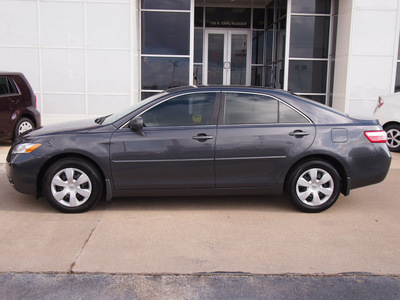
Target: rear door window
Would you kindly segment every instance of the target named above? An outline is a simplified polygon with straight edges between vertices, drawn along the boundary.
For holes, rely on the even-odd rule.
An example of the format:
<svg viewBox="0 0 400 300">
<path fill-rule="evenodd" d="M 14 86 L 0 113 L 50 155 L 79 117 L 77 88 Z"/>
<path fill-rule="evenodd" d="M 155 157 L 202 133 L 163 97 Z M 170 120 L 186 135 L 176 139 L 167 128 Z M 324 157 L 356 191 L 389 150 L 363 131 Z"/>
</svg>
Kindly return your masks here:
<svg viewBox="0 0 400 300">
<path fill-rule="evenodd" d="M 263 124 L 286 123 L 310 123 L 305 117 L 295 110 L 282 102 L 272 97 L 264 95 L 240 93 L 226 93 L 225 116 L 225 120 L 224 124 L 228 125 L 249 124 Z"/>
<path fill-rule="evenodd" d="M 0 95 L 18 94 L 16 93 L 18 93 L 17 89 L 13 81 L 10 77 L 0 77 Z"/>
</svg>

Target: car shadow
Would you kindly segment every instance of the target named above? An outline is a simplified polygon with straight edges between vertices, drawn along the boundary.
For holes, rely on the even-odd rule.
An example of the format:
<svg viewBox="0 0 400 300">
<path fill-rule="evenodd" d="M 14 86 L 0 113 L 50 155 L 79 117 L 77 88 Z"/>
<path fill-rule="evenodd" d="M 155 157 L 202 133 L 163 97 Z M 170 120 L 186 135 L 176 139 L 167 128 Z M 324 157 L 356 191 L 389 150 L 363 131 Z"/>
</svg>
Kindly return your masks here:
<svg viewBox="0 0 400 300">
<path fill-rule="evenodd" d="M 285 197 L 281 196 L 195 196 L 185 197 L 141 197 L 119 198 L 114 198 L 108 205 L 107 209 L 115 211 L 124 211 L 128 210 L 135 211 L 202 211 L 233 210 L 262 211 L 295 211 L 294 207 L 291 204 Z"/>
</svg>

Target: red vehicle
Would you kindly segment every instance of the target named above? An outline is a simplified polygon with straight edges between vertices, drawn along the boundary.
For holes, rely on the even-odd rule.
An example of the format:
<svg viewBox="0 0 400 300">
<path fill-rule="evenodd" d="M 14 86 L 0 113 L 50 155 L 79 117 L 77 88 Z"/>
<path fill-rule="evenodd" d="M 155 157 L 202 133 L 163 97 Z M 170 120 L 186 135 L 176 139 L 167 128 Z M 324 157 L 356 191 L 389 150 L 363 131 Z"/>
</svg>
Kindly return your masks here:
<svg viewBox="0 0 400 300">
<path fill-rule="evenodd" d="M 13 140 L 24 132 L 41 126 L 41 119 L 39 111 L 37 109 L 37 101 L 32 89 L 25 76 L 21 73 L 12 73 L 0 72 L 0 140 L 10 139 Z"/>
</svg>

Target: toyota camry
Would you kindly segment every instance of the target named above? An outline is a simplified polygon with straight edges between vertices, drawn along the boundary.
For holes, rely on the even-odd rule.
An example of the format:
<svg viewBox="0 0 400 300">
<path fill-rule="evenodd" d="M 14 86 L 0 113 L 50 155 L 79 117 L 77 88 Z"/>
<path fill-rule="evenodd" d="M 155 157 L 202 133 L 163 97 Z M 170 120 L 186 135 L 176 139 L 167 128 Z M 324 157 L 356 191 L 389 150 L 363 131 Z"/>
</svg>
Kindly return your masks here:
<svg viewBox="0 0 400 300">
<path fill-rule="evenodd" d="M 307 212 L 320 212 L 332 206 L 340 194 L 349 195 L 349 190 L 381 182 L 386 176 L 392 159 L 386 144 L 386 134 L 376 120 L 361 120 L 352 118 L 331 108 L 280 90 L 245 87 L 181 87 L 163 92 L 147 99 L 122 112 L 84 121 L 42 127 L 22 135 L 14 142 L 7 157 L 7 175 L 12 186 L 19 192 L 39 197 L 43 195 L 52 206 L 61 212 L 74 213 L 90 210 L 101 198 L 109 201 L 114 197 L 153 196 L 285 194 L 298 209 Z"/>
</svg>

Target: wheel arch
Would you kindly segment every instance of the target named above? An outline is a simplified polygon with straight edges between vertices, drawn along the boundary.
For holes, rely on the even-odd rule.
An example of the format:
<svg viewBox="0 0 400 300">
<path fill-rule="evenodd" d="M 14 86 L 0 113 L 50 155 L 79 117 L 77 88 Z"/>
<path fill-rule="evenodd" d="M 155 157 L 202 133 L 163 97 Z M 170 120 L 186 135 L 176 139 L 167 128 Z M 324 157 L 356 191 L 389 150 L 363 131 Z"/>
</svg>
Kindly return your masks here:
<svg viewBox="0 0 400 300">
<path fill-rule="evenodd" d="M 30 120 L 34 124 L 34 128 L 38 127 L 37 126 L 37 123 L 35 118 L 32 114 L 25 112 L 21 114 L 16 118 L 15 119 L 12 126 L 12 135 L 11 139 L 14 140 L 15 140 L 15 130 L 18 123 L 22 118 L 26 118 Z"/>
<path fill-rule="evenodd" d="M 293 164 L 286 174 L 284 181 L 284 188 L 286 192 L 289 177 L 295 168 L 307 161 L 314 160 L 319 160 L 324 161 L 332 165 L 336 170 L 339 174 L 341 183 L 341 191 L 344 195 L 348 195 L 349 193 L 350 183 L 347 177 L 347 173 L 342 163 L 337 159 L 332 156 L 331 156 L 324 154 L 314 154 L 302 158 Z"/>
<path fill-rule="evenodd" d="M 386 128 L 392 125 L 400 126 L 400 122 L 394 121 L 390 121 L 386 123 L 382 126 L 384 130 L 385 129 L 386 131 Z"/>
<path fill-rule="evenodd" d="M 50 166 L 57 161 L 61 159 L 72 158 L 78 158 L 88 162 L 98 171 L 101 177 L 103 183 L 105 183 L 105 179 L 106 177 L 103 171 L 96 161 L 95 161 L 89 157 L 81 154 L 75 153 L 61 153 L 63 154 L 56 155 L 47 160 L 40 169 L 39 173 L 38 173 L 36 185 L 38 197 L 42 195 L 43 193 L 42 188 L 42 184 L 45 173 L 49 166 Z"/>
</svg>

